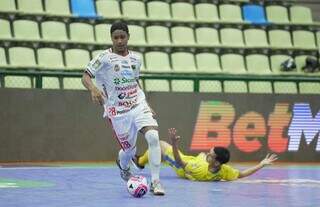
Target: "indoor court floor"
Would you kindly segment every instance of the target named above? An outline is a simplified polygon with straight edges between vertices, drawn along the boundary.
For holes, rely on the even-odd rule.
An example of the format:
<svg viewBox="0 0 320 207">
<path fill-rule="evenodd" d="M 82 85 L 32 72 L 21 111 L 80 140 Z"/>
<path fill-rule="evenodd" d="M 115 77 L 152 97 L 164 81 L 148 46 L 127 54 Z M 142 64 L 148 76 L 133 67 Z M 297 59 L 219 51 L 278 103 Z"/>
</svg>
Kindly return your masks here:
<svg viewBox="0 0 320 207">
<path fill-rule="evenodd" d="M 166 196 L 153 196 L 150 192 L 142 198 L 134 198 L 127 192 L 125 183 L 120 178 L 118 169 L 115 164 L 92 163 L 86 164 L 74 164 L 25 165 L 0 165 L 0 207 L 107 207 L 111 206 L 128 207 L 134 206 L 145 207 L 188 207 L 204 207 L 235 206 L 239 207 L 256 206 L 293 206 L 314 207 L 320 205 L 320 165 L 275 165 L 263 169 L 253 176 L 241 180 L 230 182 L 192 182 L 187 180 L 179 179 L 169 167 L 162 167 L 161 172 L 162 182 L 166 190 Z M 149 168 L 137 173 L 149 177 Z M 234 166 L 243 169 L 252 165 L 238 165 Z"/>
</svg>

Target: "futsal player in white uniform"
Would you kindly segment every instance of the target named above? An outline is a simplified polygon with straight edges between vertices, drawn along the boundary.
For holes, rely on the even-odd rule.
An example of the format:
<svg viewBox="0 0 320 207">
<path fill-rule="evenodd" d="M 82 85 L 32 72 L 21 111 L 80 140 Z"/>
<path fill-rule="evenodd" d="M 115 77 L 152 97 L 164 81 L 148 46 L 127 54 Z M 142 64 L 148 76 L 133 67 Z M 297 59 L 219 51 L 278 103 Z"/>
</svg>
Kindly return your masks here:
<svg viewBox="0 0 320 207">
<path fill-rule="evenodd" d="M 125 22 L 115 22 L 112 26 L 110 30 L 113 46 L 101 53 L 88 64 L 82 78 L 83 85 L 90 91 L 93 102 L 99 103 L 104 106 L 104 117 L 110 121 L 121 148 L 118 156 L 117 163 L 120 169 L 120 175 L 124 180 L 128 180 L 132 175 L 130 171 L 129 164 L 136 154 L 136 142 L 138 131 L 143 134 L 148 144 L 149 154 L 149 162 L 151 173 L 151 191 L 156 195 L 165 195 L 164 189 L 160 183 L 159 175 L 161 159 L 161 151 L 160 147 L 157 122 L 153 117 L 153 112 L 146 100 L 145 95 L 138 82 L 141 60 L 139 56 L 133 52 L 128 50 L 127 45 L 130 37 L 128 27 Z M 95 77 L 96 81 L 96 86 L 91 79 Z"/>
</svg>

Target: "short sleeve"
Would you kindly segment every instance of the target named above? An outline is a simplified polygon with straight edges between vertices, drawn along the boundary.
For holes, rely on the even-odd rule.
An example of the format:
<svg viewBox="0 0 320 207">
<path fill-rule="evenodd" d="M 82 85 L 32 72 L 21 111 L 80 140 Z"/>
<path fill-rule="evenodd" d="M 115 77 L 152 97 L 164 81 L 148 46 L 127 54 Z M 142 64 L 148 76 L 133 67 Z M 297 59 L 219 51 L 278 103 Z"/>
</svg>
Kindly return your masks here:
<svg viewBox="0 0 320 207">
<path fill-rule="evenodd" d="M 228 165 L 223 165 L 222 170 L 222 179 L 228 181 L 230 181 L 238 179 L 239 175 L 239 170 L 236 169 Z"/>
<path fill-rule="evenodd" d="M 101 53 L 98 55 L 90 61 L 86 67 L 86 71 L 91 77 L 95 77 L 96 73 L 106 64 L 105 58 L 105 54 L 103 53 Z"/>
<path fill-rule="evenodd" d="M 135 78 L 136 78 L 138 79 L 140 75 L 140 71 L 142 63 L 141 61 L 143 60 L 141 59 L 140 55 L 135 56 L 137 57 L 136 60 L 135 64 L 133 68 L 134 68 L 134 72 Z"/>
</svg>

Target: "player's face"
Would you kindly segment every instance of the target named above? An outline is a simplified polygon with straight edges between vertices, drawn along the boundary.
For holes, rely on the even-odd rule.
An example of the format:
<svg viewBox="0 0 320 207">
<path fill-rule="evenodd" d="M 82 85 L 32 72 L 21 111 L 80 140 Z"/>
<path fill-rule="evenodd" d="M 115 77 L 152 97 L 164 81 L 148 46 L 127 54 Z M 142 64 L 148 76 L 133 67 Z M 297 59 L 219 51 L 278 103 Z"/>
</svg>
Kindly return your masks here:
<svg viewBox="0 0 320 207">
<path fill-rule="evenodd" d="M 116 49 L 116 52 L 123 52 L 127 50 L 127 46 L 129 38 L 129 34 L 122 30 L 115 30 L 112 34 L 111 39 L 112 37 L 113 47 L 115 51 Z"/>
<path fill-rule="evenodd" d="M 206 159 L 208 163 L 212 163 L 215 162 L 216 155 L 214 151 L 214 147 L 213 149 L 212 147 L 207 155 Z"/>
</svg>

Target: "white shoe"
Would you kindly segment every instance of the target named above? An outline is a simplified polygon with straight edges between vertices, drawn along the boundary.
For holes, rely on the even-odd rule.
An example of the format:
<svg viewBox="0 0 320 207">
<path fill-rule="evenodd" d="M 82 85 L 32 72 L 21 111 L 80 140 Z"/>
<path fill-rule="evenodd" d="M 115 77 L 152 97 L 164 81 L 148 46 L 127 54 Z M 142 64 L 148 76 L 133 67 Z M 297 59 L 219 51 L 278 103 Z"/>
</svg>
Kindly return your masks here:
<svg viewBox="0 0 320 207">
<path fill-rule="evenodd" d="M 151 191 L 154 195 L 158 195 L 162 196 L 166 194 L 165 193 L 164 189 L 161 184 L 159 180 L 156 180 L 152 182 L 150 188 L 150 193 Z"/>
</svg>

